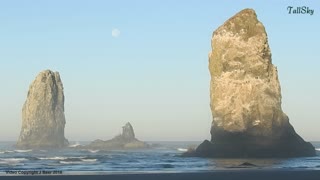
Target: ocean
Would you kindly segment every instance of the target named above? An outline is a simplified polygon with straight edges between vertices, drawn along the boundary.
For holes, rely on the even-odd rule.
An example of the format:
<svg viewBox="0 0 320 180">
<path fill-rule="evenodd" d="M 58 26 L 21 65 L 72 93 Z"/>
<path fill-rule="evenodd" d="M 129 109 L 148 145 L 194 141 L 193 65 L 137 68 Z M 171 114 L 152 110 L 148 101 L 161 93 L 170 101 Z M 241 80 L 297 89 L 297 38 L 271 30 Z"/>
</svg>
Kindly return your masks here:
<svg viewBox="0 0 320 180">
<path fill-rule="evenodd" d="M 198 172 L 231 169 L 241 169 L 245 168 L 268 169 L 315 169 L 320 170 L 320 142 L 311 142 L 317 148 L 317 156 L 313 157 L 290 158 L 278 159 L 280 158 L 270 159 L 227 159 L 221 158 L 215 159 L 192 157 L 181 157 L 179 156 L 190 147 L 194 147 L 202 142 L 147 142 L 153 144 L 154 148 L 143 150 L 115 150 L 109 151 L 87 150 L 78 150 L 69 148 L 58 150 L 34 150 L 30 149 L 26 150 L 16 149 L 13 146 L 15 142 L 0 142 L 0 175 L 9 175 L 19 172 L 26 173 L 36 171 L 41 171 L 50 173 L 75 174 L 88 174 L 111 173 L 138 173 L 161 172 Z M 83 145 L 89 142 L 71 142 L 71 146 Z M 247 162 L 247 166 L 242 164 Z"/>
</svg>

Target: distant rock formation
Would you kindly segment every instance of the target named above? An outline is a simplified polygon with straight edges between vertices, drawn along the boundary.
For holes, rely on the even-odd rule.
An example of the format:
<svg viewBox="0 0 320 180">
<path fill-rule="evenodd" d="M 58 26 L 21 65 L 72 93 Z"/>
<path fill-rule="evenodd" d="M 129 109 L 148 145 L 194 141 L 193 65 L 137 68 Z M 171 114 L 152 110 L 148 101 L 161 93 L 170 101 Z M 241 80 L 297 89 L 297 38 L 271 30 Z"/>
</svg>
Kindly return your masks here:
<svg viewBox="0 0 320 180">
<path fill-rule="evenodd" d="M 134 131 L 132 125 L 128 122 L 129 123 L 125 123 L 127 124 L 121 128 L 123 129 L 121 136 L 120 134 L 121 138 L 122 138 L 128 141 L 130 141 L 135 140 L 135 136 Z"/>
<path fill-rule="evenodd" d="M 193 151 L 185 154 L 190 155 L 210 157 L 284 157 L 311 156 L 315 155 L 315 149 L 311 144 L 304 141 L 295 131 L 289 122 L 288 116 L 282 111 L 281 104 L 281 91 L 276 68 L 272 63 L 271 58 L 271 53 L 265 28 L 262 23 L 258 21 L 255 11 L 251 9 L 245 9 L 229 19 L 213 33 L 211 44 L 212 50 L 209 55 L 209 68 L 211 76 L 210 91 L 211 108 L 213 119 L 211 130 L 211 141 L 205 141 Z"/>
<path fill-rule="evenodd" d="M 103 149 L 107 150 L 112 149 L 137 149 L 148 148 L 149 146 L 147 143 L 140 141 L 139 140 L 135 138 L 135 134 L 132 126 L 129 122 L 124 126 L 122 128 L 122 134 L 119 135 L 110 140 L 104 141 L 99 139 L 94 141 L 88 145 L 80 148 L 91 149 Z"/>
<path fill-rule="evenodd" d="M 64 136 L 65 121 L 64 108 L 64 98 L 63 85 L 61 81 L 60 76 L 58 72 L 53 72 L 49 70 L 45 70 L 40 73 L 32 83 L 29 88 L 27 99 L 24 104 L 22 111 L 22 126 L 19 138 L 16 146 L 20 148 L 60 148 L 68 145 L 68 141 Z"/>
</svg>

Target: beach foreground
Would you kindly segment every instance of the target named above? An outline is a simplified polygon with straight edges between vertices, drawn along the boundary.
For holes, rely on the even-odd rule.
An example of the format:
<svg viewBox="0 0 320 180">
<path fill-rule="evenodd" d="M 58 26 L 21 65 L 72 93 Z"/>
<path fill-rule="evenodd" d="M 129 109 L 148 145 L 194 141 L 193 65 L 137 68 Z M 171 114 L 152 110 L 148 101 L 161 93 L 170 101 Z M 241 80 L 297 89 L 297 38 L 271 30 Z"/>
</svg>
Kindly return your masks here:
<svg viewBox="0 0 320 180">
<path fill-rule="evenodd" d="M 112 180 L 138 180 L 142 179 L 163 180 L 161 179 L 170 180 L 175 180 L 179 179 L 184 180 L 211 180 L 215 179 L 220 180 L 256 180 L 295 180 L 301 179 L 306 180 L 320 180 L 320 170 L 218 170 L 220 171 L 205 172 L 171 173 L 135 173 L 123 174 L 119 173 L 115 174 L 84 175 L 55 175 L 45 176 L 41 175 L 37 176 L 33 175 L 25 176 L 15 176 L 17 175 L 9 176 L 1 176 L 0 179 L 21 180 L 35 179 L 58 180 L 71 180 L 75 179 L 86 180 L 86 179 L 99 180 L 105 179 Z"/>
</svg>

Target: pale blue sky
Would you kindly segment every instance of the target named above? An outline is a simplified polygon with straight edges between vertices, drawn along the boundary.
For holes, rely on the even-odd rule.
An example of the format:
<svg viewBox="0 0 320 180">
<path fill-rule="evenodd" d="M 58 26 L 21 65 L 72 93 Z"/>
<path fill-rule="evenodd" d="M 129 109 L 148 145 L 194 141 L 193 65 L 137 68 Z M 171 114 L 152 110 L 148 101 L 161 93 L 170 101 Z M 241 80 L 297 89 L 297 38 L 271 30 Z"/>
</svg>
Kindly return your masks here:
<svg viewBox="0 0 320 180">
<path fill-rule="evenodd" d="M 108 139 L 119 133 L 122 125 L 129 121 L 134 127 L 138 138 L 144 140 L 203 140 L 210 137 L 211 112 L 209 106 L 209 86 L 208 57 L 212 32 L 225 21 L 243 8 L 254 8 L 260 21 L 266 26 L 274 64 L 278 67 L 283 99 L 283 108 L 298 133 L 308 140 L 320 140 L 320 117 L 319 113 L 320 87 L 319 35 L 320 29 L 319 17 L 320 3 L 315 0 L 296 0 L 250 1 L 244 0 L 212 1 L 174 1 L 170 0 L 152 1 L 143 0 L 131 1 L 88 1 L 64 1 L 60 0 L 50 1 L 13 1 L 0 1 L 0 81 L 1 87 L 0 100 L 0 140 L 17 140 L 21 126 L 21 109 L 26 97 L 29 85 L 40 71 L 47 69 L 59 71 L 65 88 L 65 112 L 67 124 L 65 130 L 66 137 L 70 140 L 81 140 Z M 315 10 L 314 15 L 289 15 L 286 9 L 290 6 L 308 6 Z M 116 38 L 110 35 L 113 28 L 120 29 L 120 35 Z"/>
</svg>

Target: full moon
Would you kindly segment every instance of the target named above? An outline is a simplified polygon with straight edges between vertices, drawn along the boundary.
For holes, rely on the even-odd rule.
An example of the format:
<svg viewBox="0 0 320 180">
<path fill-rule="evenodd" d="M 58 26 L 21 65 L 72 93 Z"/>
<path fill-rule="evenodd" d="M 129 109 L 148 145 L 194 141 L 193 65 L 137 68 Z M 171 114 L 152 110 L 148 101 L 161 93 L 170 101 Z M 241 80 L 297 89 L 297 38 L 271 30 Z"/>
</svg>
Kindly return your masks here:
<svg viewBox="0 0 320 180">
<path fill-rule="evenodd" d="M 115 27 L 112 31 L 112 36 L 116 38 L 120 35 L 120 30 L 116 28 Z"/>
</svg>

